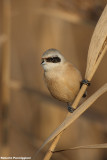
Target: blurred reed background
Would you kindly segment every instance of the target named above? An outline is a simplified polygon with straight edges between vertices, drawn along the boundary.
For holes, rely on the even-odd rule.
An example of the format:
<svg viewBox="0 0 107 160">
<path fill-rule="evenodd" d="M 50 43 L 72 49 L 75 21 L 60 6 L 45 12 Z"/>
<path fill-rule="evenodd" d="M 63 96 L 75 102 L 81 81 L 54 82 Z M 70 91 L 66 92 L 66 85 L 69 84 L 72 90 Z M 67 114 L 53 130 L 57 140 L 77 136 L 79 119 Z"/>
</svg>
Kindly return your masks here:
<svg viewBox="0 0 107 160">
<path fill-rule="evenodd" d="M 59 49 L 67 59 L 71 61 L 81 72 L 84 78 L 88 48 L 93 31 L 98 20 L 106 4 L 106 0 L 94 0 L 96 1 L 89 0 L 85 1 L 81 0 L 26 0 L 0 0 L 0 76 L 0 119 L 0 156 L 31 156 L 40 146 L 50 134 L 63 120 L 67 114 L 66 105 L 52 98 L 44 84 L 43 77 L 43 70 L 40 64 L 41 62 L 41 56 L 46 49 L 53 48 Z M 67 148 L 75 146 L 90 144 L 103 143 L 107 141 L 107 94 L 105 94 L 93 104 L 91 108 L 86 111 L 73 125 L 66 130 L 61 138 L 57 148 Z M 71 151 L 56 153 L 53 155 L 52 159 L 57 160 L 71 160 L 69 159 L 78 160 L 107 160 L 107 155 L 106 150 L 80 150 L 76 151 Z M 88 97 L 107 81 L 107 54 L 105 56 L 92 80 L 92 84 L 88 89 Z M 45 150 L 41 154 L 41 158 L 45 154 Z"/>
</svg>

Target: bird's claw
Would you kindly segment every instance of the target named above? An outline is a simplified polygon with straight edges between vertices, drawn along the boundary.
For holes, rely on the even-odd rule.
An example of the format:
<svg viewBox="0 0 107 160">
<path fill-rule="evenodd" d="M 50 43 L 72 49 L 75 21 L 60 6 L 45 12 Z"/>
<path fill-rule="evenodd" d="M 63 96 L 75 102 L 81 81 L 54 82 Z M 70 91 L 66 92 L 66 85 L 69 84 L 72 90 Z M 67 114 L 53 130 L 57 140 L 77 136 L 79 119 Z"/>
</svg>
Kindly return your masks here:
<svg viewBox="0 0 107 160">
<path fill-rule="evenodd" d="M 75 109 L 71 106 L 68 106 L 68 111 L 71 113 L 73 113 Z"/>
<path fill-rule="evenodd" d="M 80 88 L 81 88 L 83 84 L 89 86 L 91 85 L 90 81 L 89 81 L 86 79 L 82 80 L 81 83 Z"/>
</svg>

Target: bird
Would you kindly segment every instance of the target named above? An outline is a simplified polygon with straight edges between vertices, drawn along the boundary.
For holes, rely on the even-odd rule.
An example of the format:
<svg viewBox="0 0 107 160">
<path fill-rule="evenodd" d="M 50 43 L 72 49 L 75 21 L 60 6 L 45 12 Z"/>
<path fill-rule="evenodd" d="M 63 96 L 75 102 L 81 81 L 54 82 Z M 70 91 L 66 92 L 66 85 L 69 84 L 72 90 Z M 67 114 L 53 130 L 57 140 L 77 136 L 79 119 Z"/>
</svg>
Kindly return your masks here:
<svg viewBox="0 0 107 160">
<path fill-rule="evenodd" d="M 75 109 L 71 105 L 78 93 L 82 85 L 82 76 L 80 72 L 72 63 L 65 59 L 65 58 L 59 50 L 52 48 L 45 51 L 42 56 L 42 60 L 41 64 L 44 70 L 44 80 L 49 91 L 52 96 L 60 101 L 68 103 L 67 104 L 68 111 L 72 113 L 74 110 Z M 86 95 L 86 93 L 84 93 L 84 98 Z"/>
</svg>

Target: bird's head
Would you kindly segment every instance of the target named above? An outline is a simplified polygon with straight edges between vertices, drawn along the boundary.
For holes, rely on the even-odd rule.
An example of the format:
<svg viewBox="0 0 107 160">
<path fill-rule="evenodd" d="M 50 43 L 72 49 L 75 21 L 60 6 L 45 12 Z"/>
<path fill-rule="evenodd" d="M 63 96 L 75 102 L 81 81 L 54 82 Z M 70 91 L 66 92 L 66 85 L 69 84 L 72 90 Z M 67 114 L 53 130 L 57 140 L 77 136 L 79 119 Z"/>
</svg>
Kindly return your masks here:
<svg viewBox="0 0 107 160">
<path fill-rule="evenodd" d="M 49 49 L 45 51 L 42 56 L 42 62 L 41 63 L 44 69 L 44 71 L 48 71 L 55 68 L 60 66 L 63 65 L 66 60 L 65 59 L 61 53 L 59 53 L 61 52 L 55 49 Z"/>
</svg>

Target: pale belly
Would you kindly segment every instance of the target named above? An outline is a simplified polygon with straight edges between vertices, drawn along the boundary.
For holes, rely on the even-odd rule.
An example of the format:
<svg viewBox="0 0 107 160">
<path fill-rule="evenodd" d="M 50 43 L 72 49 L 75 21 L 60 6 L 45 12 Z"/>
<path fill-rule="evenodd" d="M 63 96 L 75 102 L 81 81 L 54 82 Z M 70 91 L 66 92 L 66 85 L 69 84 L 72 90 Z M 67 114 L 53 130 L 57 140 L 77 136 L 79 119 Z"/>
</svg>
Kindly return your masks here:
<svg viewBox="0 0 107 160">
<path fill-rule="evenodd" d="M 80 83 L 82 79 L 80 72 L 71 65 L 73 64 L 67 63 L 64 65 L 63 65 L 60 67 L 47 72 L 45 72 L 44 76 L 46 84 L 52 96 L 61 101 L 68 102 L 72 102 L 78 93 L 80 88 Z"/>
<path fill-rule="evenodd" d="M 78 81 L 78 85 L 76 85 L 75 89 L 74 86 L 70 87 L 70 88 L 66 86 L 63 82 L 55 80 L 53 81 L 51 81 L 47 83 L 47 86 L 52 96 L 61 101 L 68 102 L 72 102 L 76 96 L 78 92 L 80 87 L 79 83 Z"/>
</svg>

